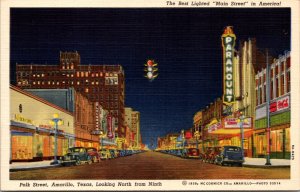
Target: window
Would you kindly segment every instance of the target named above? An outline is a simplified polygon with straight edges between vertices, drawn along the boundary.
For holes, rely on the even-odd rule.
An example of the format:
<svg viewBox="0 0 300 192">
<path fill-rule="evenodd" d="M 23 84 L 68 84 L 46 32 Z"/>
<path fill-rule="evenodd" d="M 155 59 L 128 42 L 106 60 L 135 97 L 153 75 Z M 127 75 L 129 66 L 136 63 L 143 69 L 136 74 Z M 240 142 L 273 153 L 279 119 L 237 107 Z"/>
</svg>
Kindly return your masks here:
<svg viewBox="0 0 300 192">
<path fill-rule="evenodd" d="M 290 71 L 287 71 L 286 75 L 287 79 L 286 78 L 287 83 L 286 84 L 287 88 L 287 92 L 290 92 L 290 85 L 291 87 L 290 82 Z"/>
<path fill-rule="evenodd" d="M 281 95 L 283 95 L 285 93 L 284 86 L 285 85 L 284 80 L 284 75 L 281 75 L 281 83 L 280 81 L 281 89 Z"/>
<path fill-rule="evenodd" d="M 273 86 L 274 82 L 275 81 L 271 80 L 270 87 L 270 99 L 271 101 L 274 97 L 273 90 L 274 92 Z"/>
<path fill-rule="evenodd" d="M 280 79 L 276 78 L 276 85 L 275 83 L 276 90 L 275 88 L 276 92 L 276 97 L 280 96 L 279 95 L 280 88 L 279 84 L 279 80 Z"/>
<path fill-rule="evenodd" d="M 266 91 L 267 93 L 266 89 L 266 85 L 265 83 L 263 87 L 264 91 L 263 102 L 266 102 Z"/>
</svg>

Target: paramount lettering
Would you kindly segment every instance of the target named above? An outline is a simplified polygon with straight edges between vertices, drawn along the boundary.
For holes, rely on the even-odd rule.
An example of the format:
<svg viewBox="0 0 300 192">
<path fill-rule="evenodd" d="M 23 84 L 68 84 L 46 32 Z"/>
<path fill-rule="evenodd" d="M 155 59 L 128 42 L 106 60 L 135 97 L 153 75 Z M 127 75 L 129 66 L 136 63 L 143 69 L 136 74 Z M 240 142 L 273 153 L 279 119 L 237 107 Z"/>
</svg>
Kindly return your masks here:
<svg viewBox="0 0 300 192">
<path fill-rule="evenodd" d="M 223 102 L 226 104 L 230 104 L 234 102 L 234 83 L 233 74 L 234 70 L 233 66 L 234 52 L 234 48 L 236 36 L 233 32 L 231 27 L 226 27 L 226 28 L 222 36 L 223 50 L 223 68 L 224 72 L 223 79 L 224 77 L 223 90 Z"/>
</svg>

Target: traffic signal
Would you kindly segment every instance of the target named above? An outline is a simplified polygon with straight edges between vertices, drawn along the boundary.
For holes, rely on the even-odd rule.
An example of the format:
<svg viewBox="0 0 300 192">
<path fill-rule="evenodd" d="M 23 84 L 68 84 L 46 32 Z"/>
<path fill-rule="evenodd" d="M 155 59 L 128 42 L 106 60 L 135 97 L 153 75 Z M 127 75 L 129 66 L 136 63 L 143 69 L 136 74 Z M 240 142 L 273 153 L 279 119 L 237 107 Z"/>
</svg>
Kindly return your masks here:
<svg viewBox="0 0 300 192">
<path fill-rule="evenodd" d="M 154 60 L 150 60 L 150 58 L 145 65 L 147 67 L 144 70 L 146 73 L 145 77 L 150 81 L 153 81 L 158 75 L 157 70 L 158 72 L 157 66 L 157 62 L 156 64 Z"/>
</svg>

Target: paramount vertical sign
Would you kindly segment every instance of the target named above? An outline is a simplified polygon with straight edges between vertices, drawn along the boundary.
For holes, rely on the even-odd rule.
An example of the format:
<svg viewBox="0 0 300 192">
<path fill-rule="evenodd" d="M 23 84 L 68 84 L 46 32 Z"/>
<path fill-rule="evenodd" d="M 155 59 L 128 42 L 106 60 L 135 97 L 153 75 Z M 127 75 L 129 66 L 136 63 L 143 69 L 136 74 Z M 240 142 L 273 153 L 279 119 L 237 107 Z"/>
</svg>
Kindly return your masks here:
<svg viewBox="0 0 300 192">
<path fill-rule="evenodd" d="M 233 31 L 231 26 L 227 26 L 224 31 L 221 38 L 222 39 L 223 53 L 223 103 L 230 105 L 234 102 L 234 83 L 233 74 L 234 70 L 233 65 L 234 53 L 234 49 L 236 37 Z"/>
</svg>

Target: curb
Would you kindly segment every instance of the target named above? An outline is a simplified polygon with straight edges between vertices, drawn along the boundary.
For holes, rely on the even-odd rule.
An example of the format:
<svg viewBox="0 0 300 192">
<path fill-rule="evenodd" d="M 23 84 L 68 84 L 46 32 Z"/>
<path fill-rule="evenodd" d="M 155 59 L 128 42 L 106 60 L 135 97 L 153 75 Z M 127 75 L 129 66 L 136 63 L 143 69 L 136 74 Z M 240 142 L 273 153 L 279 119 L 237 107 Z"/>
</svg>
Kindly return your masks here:
<svg viewBox="0 0 300 192">
<path fill-rule="evenodd" d="M 243 167 L 256 168 L 273 169 L 271 168 L 290 168 L 290 165 L 270 165 L 272 166 L 264 165 L 255 165 L 247 164 L 243 164 Z"/>
<path fill-rule="evenodd" d="M 24 171 L 34 170 L 41 169 L 45 169 L 54 167 L 58 167 L 61 165 L 57 164 L 59 165 L 51 165 L 38 167 L 34 167 L 20 168 L 11 168 L 10 167 L 9 172 Z"/>
</svg>

